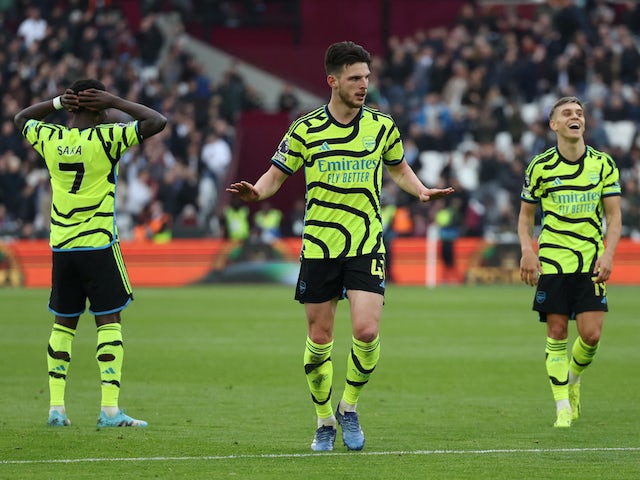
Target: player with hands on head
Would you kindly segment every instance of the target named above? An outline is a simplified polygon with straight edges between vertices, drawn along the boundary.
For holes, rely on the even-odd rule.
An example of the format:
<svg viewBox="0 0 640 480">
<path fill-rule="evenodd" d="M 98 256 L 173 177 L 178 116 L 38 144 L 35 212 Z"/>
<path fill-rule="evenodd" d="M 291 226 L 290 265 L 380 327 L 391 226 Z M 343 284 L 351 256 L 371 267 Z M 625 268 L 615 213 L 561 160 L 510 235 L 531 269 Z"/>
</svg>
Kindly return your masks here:
<svg viewBox="0 0 640 480">
<path fill-rule="evenodd" d="M 546 322 L 546 368 L 556 406 L 555 427 L 569 427 L 580 415 L 580 395 L 581 375 L 591 363 L 598 350 L 605 313 L 608 309 L 606 283 L 612 273 L 614 253 L 621 235 L 621 190 L 617 166 L 611 156 L 584 143 L 585 117 L 582 103 L 577 97 L 561 97 L 552 107 L 549 114 L 549 127 L 557 136 L 557 145 L 533 157 L 526 170 L 518 222 L 518 232 L 521 249 L 520 275 L 523 282 L 536 288 L 532 309 L 538 312 L 540 321 Z M 542 210 L 542 227 L 538 239 L 538 253 L 534 249 L 535 218 L 538 207 Z M 568 328 L 570 319 L 575 319 L 578 335 L 568 353 Z"/>
<path fill-rule="evenodd" d="M 380 353 L 379 327 L 385 292 L 385 252 L 380 201 L 383 168 L 387 169 L 392 180 L 404 190 L 424 202 L 448 196 L 454 192 L 453 188 L 426 188 L 405 160 L 402 140 L 392 117 L 365 104 L 369 81 L 371 56 L 364 48 L 350 41 L 332 44 L 325 53 L 325 67 L 331 94 L 329 102 L 293 121 L 271 160 L 271 165 L 255 184 L 243 180 L 229 185 L 227 191 L 248 202 L 262 201 L 274 195 L 289 176 L 303 169 L 306 183 L 306 204 L 300 270 L 294 298 L 304 305 L 307 321 L 307 335 L 303 359 L 306 377 L 317 417 L 317 428 L 310 448 L 317 451 L 333 450 L 338 423 L 342 429 L 342 440 L 349 450 L 361 450 L 364 445 L 364 436 L 356 409 L 361 392 L 375 369 Z M 332 352 L 334 341 L 334 324 L 338 302 L 346 297 L 350 305 L 352 335 L 343 395 L 334 412 L 331 402 L 333 375 Z"/>
<path fill-rule="evenodd" d="M 72 357 L 72 345 L 80 316 L 85 311 L 87 299 L 97 327 L 97 349 L 96 356 L 101 382 L 101 409 L 98 421 L 98 427 L 146 426 L 147 422 L 127 416 L 118 406 L 124 353 L 120 313 L 134 298 L 120 248 L 115 216 L 115 200 L 119 160 L 128 148 L 163 130 L 167 121 L 163 115 L 150 108 L 109 93 L 101 82 L 93 79 L 76 80 L 61 96 L 34 104 L 17 113 L 14 119 L 16 126 L 45 161 L 49 172 L 52 189 L 50 244 L 52 251 L 52 283 L 48 309 L 56 316 L 47 347 L 50 401 L 48 424 L 52 426 L 70 426 L 65 406 L 66 381 Z M 62 108 L 71 113 L 69 126 L 44 122 L 47 116 Z M 122 111 L 134 119 L 128 123 L 107 123 L 107 112 L 110 108 Z"/>
</svg>

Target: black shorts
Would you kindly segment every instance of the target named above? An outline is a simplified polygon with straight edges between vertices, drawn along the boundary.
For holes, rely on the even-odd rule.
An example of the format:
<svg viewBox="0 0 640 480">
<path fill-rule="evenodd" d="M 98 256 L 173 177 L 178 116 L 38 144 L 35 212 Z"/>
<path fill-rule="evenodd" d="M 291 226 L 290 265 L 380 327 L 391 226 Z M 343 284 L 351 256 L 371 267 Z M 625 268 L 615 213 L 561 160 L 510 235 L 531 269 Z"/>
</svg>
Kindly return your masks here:
<svg viewBox="0 0 640 480">
<path fill-rule="evenodd" d="M 385 254 L 373 254 L 364 256 L 335 259 L 302 259 L 295 295 L 295 299 L 302 303 L 321 303 L 337 297 L 341 299 L 346 298 L 346 290 L 358 290 L 376 293 L 384 295 L 385 289 Z"/>
<path fill-rule="evenodd" d="M 86 310 L 86 299 L 90 301 L 89 311 L 95 315 L 114 313 L 123 310 L 133 299 L 132 291 L 118 242 L 104 249 L 93 250 L 53 252 L 52 285 L 48 309 L 58 316 L 67 317 L 73 317 L 81 315 Z"/>
<path fill-rule="evenodd" d="M 569 315 L 570 319 L 575 319 L 575 315 L 581 313 L 589 311 L 608 311 L 605 283 L 594 284 L 590 273 L 560 274 L 540 275 L 533 304 L 533 310 L 538 311 L 540 321 L 545 322 L 548 313 Z"/>
</svg>

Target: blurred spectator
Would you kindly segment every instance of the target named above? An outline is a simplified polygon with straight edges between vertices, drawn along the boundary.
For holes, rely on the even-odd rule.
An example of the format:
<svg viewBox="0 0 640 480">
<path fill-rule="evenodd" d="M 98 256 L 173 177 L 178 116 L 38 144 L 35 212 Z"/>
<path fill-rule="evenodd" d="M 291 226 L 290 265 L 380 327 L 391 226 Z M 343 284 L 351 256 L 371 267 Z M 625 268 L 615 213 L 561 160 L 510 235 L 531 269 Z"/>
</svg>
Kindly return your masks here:
<svg viewBox="0 0 640 480">
<path fill-rule="evenodd" d="M 287 81 L 284 85 L 278 97 L 278 107 L 279 111 L 289 114 L 292 120 L 298 113 L 298 110 L 300 105 L 300 101 L 294 91 L 293 85 Z"/>
<path fill-rule="evenodd" d="M 638 82 L 638 70 L 640 63 L 640 53 L 638 49 L 637 40 L 627 28 L 623 26 L 617 27 L 617 32 L 619 36 L 621 50 L 619 56 L 619 80 L 625 84 L 633 84 Z"/>
<path fill-rule="evenodd" d="M 41 11 L 39 7 L 35 5 L 27 6 L 26 13 L 27 16 L 20 24 L 17 31 L 17 35 L 23 39 L 27 49 L 31 48 L 35 42 L 39 42 L 44 39 L 47 31 L 47 22 L 41 15 Z"/>
<path fill-rule="evenodd" d="M 614 122 L 627 120 L 629 118 L 628 105 L 621 92 L 613 92 L 609 97 L 603 109 L 603 120 Z"/>
<path fill-rule="evenodd" d="M 637 0 L 627 0 L 622 2 L 625 8 L 621 16 L 621 20 L 626 27 L 632 32 L 640 32 L 640 3 L 637 2 Z"/>
<path fill-rule="evenodd" d="M 393 261 L 393 242 L 397 234 L 394 230 L 394 225 L 393 221 L 397 210 L 397 205 L 399 188 L 395 182 L 387 180 L 383 184 L 383 188 L 381 196 L 381 213 L 383 229 L 382 234 L 383 243 L 385 248 L 385 270 L 386 268 L 385 278 L 387 282 L 394 282 Z"/>
<path fill-rule="evenodd" d="M 555 10 L 553 18 L 553 23 L 554 29 L 560 33 L 560 39 L 563 46 L 565 47 L 570 43 L 577 31 L 591 31 L 591 27 L 584 9 L 582 9 L 575 4 L 573 0 L 556 0 L 554 3 L 548 2 Z"/>
<path fill-rule="evenodd" d="M 413 119 L 411 134 L 420 150 L 430 150 L 445 151 L 450 150 L 451 146 L 447 135 L 448 131 L 452 124 L 452 115 L 449 107 L 442 99 L 439 93 L 435 92 L 430 92 L 425 95 L 422 106 L 416 112 Z"/>
<path fill-rule="evenodd" d="M 418 168 L 419 161 L 419 157 L 420 151 L 415 142 L 413 138 L 407 137 L 403 144 L 404 148 L 405 158 L 408 164 L 414 169 Z"/>
<path fill-rule="evenodd" d="M 599 115 L 591 115 L 588 111 L 586 114 L 586 120 L 589 127 L 585 134 L 585 140 L 587 144 L 599 150 L 605 150 L 610 151 L 611 146 L 606 129 L 604 128 L 603 121 Z M 620 157 L 616 156 L 616 160 Z"/>
<path fill-rule="evenodd" d="M 9 216 L 15 220 L 19 220 L 21 215 L 21 195 L 26 186 L 26 180 L 24 175 L 20 168 L 20 160 L 13 152 L 9 151 L 4 154 L 0 155 L 0 200 L 6 207 Z"/>
<path fill-rule="evenodd" d="M 134 238 L 139 241 L 152 241 L 158 243 L 165 243 L 171 240 L 172 217 L 165 212 L 161 201 L 156 200 L 145 206 L 139 217 L 138 223 L 134 231 Z"/>
<path fill-rule="evenodd" d="M 274 207 L 268 202 L 261 202 L 259 210 L 255 212 L 253 219 L 255 225 L 258 230 L 261 240 L 265 243 L 271 243 L 282 236 L 281 229 L 283 215 L 282 211 Z"/>
<path fill-rule="evenodd" d="M 135 36 L 138 48 L 140 60 L 143 67 L 155 67 L 159 59 L 160 53 L 164 44 L 164 35 L 157 24 L 157 18 L 155 13 L 147 13 L 140 21 L 139 29 Z"/>
<path fill-rule="evenodd" d="M 402 202 L 396 206 L 391 222 L 391 227 L 396 236 L 403 237 L 415 236 L 415 228 L 412 209 L 406 203 Z"/>
<path fill-rule="evenodd" d="M 602 73 L 595 71 L 591 69 L 590 77 L 585 89 L 583 96 L 584 100 L 587 104 L 591 104 L 593 102 L 597 99 L 603 99 L 609 96 L 609 88 L 605 82 Z"/>
<path fill-rule="evenodd" d="M 10 152 L 21 158 L 25 153 L 24 143 L 19 137 L 15 135 L 15 129 L 12 120 L 8 118 L 5 118 L 0 125 L 0 154 L 4 154 Z"/>
<path fill-rule="evenodd" d="M 142 215 L 143 211 L 151 202 L 154 196 L 154 192 L 151 186 L 151 176 L 149 172 L 146 168 L 140 168 L 130 177 L 128 182 L 125 209 L 131 215 L 135 221 L 142 221 Z"/>
<path fill-rule="evenodd" d="M 30 182 L 25 182 L 19 194 L 16 213 L 16 217 L 21 229 L 21 237 L 26 238 L 35 238 L 38 232 L 37 231 L 34 224 L 37 216 L 37 192 L 34 184 Z"/>
<path fill-rule="evenodd" d="M 226 238 L 236 241 L 244 241 L 249 239 L 251 233 L 250 214 L 249 208 L 240 200 L 236 196 L 232 196 L 230 204 L 224 207 L 223 212 L 225 232 L 226 232 Z"/>
<path fill-rule="evenodd" d="M 0 202 L 0 239 L 7 236 L 12 237 L 17 235 L 18 231 L 18 223 L 10 216 L 6 207 L 3 203 Z"/>
<path fill-rule="evenodd" d="M 529 142 L 525 149 L 526 153 L 530 157 L 536 153 L 534 152 L 543 152 L 552 146 L 552 142 L 548 135 L 548 129 L 545 122 L 541 121 L 536 121 L 530 125 L 531 136 Z"/>
<path fill-rule="evenodd" d="M 293 204 L 292 207 L 285 215 L 282 226 L 283 236 L 290 237 L 301 238 L 304 229 L 305 211 L 305 203 L 303 199 L 296 199 Z"/>
<path fill-rule="evenodd" d="M 637 241 L 640 241 L 640 190 L 637 182 L 630 178 L 623 181 L 622 186 L 625 192 L 622 198 L 622 213 L 623 235 L 630 237 Z"/>
<path fill-rule="evenodd" d="M 201 158 L 204 169 L 201 176 L 200 187 L 204 192 L 209 192 L 205 201 L 214 206 L 225 182 L 228 168 L 232 160 L 232 154 L 231 147 L 225 137 L 227 123 L 224 119 L 216 121 L 213 127 L 205 137 L 201 152 Z"/>
<path fill-rule="evenodd" d="M 206 228 L 199 223 L 198 213 L 196 207 L 191 204 L 186 204 L 173 223 L 172 234 L 172 238 L 188 238 L 201 237 L 208 233 Z"/>
<path fill-rule="evenodd" d="M 457 112 L 461 107 L 463 98 L 469 83 L 469 73 L 467 64 L 464 62 L 459 60 L 452 63 L 452 74 L 443 87 L 442 96 L 442 100 L 448 105 L 452 112 Z"/>
<path fill-rule="evenodd" d="M 455 178 L 465 191 L 471 192 L 475 191 L 479 185 L 479 179 L 480 161 L 475 155 L 473 148 L 470 148 L 457 155 L 454 155 L 452 159 L 452 167 Z"/>
<path fill-rule="evenodd" d="M 238 71 L 237 64 L 232 66 L 229 70 L 224 73 L 223 78 L 215 93 L 220 99 L 220 114 L 226 120 L 231 123 L 235 122 L 245 103 L 246 87 L 244 80 Z"/>
<path fill-rule="evenodd" d="M 444 266 L 442 281 L 445 283 L 460 283 L 461 279 L 456 268 L 455 244 L 460 234 L 461 220 L 460 216 L 462 201 L 461 197 L 451 197 L 451 200 L 446 199 L 437 201 L 438 205 L 434 208 L 438 210 L 435 216 L 435 222 L 439 228 L 440 248 L 440 256 Z"/>
<path fill-rule="evenodd" d="M 195 205 L 197 198 L 197 179 L 195 175 L 191 175 L 188 167 L 176 161 L 171 167 L 165 169 L 163 177 L 159 183 L 156 197 L 162 204 L 165 212 L 174 219 L 182 212 L 186 205 Z"/>
</svg>

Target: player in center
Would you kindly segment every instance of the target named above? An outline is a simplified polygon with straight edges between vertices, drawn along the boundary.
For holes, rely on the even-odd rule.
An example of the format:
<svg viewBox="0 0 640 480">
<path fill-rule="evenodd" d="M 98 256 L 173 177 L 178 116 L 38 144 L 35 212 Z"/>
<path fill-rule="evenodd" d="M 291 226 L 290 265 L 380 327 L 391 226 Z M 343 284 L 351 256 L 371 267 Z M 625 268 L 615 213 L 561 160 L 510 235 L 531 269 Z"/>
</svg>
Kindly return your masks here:
<svg viewBox="0 0 640 480">
<path fill-rule="evenodd" d="M 268 169 L 254 184 L 244 181 L 231 184 L 226 190 L 249 202 L 264 200 L 274 195 L 289 176 L 303 168 L 306 182 L 306 205 L 299 277 L 294 298 L 304 305 L 308 326 L 304 358 L 304 369 L 317 416 L 317 428 L 311 447 L 315 451 L 333 450 L 337 423 L 341 428 L 344 443 L 349 450 L 362 450 L 365 438 L 356 411 L 360 394 L 375 369 L 380 353 L 379 326 L 385 291 L 385 250 L 382 239 L 382 224 L 380 198 L 384 166 L 400 188 L 424 202 L 448 196 L 454 192 L 453 188 L 428 188 L 420 180 L 405 160 L 403 146 L 399 131 L 391 117 L 364 104 L 369 84 L 371 56 L 364 48 L 350 41 L 331 44 L 325 53 L 325 67 L 331 94 L 330 101 L 294 121 L 282 139 Z M 341 400 L 334 411 L 331 402 L 333 378 L 332 354 L 335 316 L 338 303 L 343 297 L 349 300 L 352 326 L 351 350 L 348 356 L 346 380 Z"/>
</svg>

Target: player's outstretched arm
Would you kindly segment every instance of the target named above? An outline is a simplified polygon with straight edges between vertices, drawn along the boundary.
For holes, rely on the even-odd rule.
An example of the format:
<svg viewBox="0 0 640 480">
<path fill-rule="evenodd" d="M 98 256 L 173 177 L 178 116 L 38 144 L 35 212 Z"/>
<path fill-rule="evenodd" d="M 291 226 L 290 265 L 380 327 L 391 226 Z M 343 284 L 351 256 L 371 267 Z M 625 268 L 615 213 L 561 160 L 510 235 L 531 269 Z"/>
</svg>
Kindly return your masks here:
<svg viewBox="0 0 640 480">
<path fill-rule="evenodd" d="M 406 192 L 413 195 L 423 202 L 434 200 L 445 197 L 454 193 L 455 191 L 452 187 L 442 188 L 429 188 L 425 186 L 405 160 L 403 160 L 400 164 L 388 167 L 389 174 L 395 183 Z"/>
<path fill-rule="evenodd" d="M 275 166 L 271 166 L 258 180 L 254 185 L 246 181 L 242 181 L 230 184 L 226 189 L 227 192 L 234 194 L 244 201 L 249 202 L 264 200 L 274 195 L 288 177 L 285 173 Z"/>
</svg>

